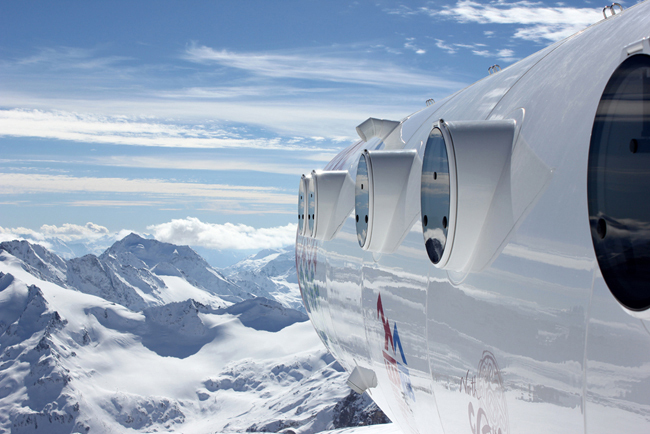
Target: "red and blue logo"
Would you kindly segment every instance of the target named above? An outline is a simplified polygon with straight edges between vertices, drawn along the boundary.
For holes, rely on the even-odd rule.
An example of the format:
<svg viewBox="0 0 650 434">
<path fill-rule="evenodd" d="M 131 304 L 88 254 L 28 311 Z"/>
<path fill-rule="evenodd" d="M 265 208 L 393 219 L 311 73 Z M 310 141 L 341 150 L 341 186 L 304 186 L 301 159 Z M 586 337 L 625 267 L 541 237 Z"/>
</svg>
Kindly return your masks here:
<svg viewBox="0 0 650 434">
<path fill-rule="evenodd" d="M 377 315 L 383 325 L 384 333 L 384 343 L 383 356 L 386 369 L 389 378 L 395 389 L 401 392 L 404 398 L 409 398 L 415 402 L 415 396 L 411 382 L 408 366 L 401 341 L 399 335 L 397 324 L 395 322 L 392 331 L 388 320 L 385 316 L 381 298 L 379 294 L 377 301 Z"/>
</svg>

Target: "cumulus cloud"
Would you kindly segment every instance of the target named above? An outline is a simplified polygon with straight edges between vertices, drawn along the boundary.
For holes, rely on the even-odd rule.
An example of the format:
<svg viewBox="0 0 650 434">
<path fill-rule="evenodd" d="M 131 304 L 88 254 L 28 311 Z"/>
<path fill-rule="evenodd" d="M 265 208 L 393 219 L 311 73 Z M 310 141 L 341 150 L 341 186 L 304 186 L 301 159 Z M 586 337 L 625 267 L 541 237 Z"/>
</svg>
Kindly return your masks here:
<svg viewBox="0 0 650 434">
<path fill-rule="evenodd" d="M 15 240 L 28 240 L 42 245 L 47 248 L 51 248 L 51 244 L 46 241 L 44 235 L 36 231 L 26 228 L 22 227 L 12 228 L 6 228 L 0 227 L 0 242 L 10 241 Z"/>
<path fill-rule="evenodd" d="M 60 226 L 46 224 L 41 226 L 39 230 L 34 230 L 22 227 L 12 228 L 4 228 L 0 227 L 0 233 L 4 238 L 19 239 L 26 238 L 34 240 L 45 240 L 51 238 L 57 238 L 65 242 L 100 238 L 111 234 L 108 228 L 91 222 L 82 225 L 66 223 Z"/>
<path fill-rule="evenodd" d="M 152 236 L 159 241 L 175 244 L 221 250 L 255 250 L 269 248 L 281 248 L 295 244 L 297 224 L 265 228 L 257 228 L 241 224 L 226 223 L 222 224 L 207 223 L 193 217 L 182 219 L 174 219 L 169 222 L 146 227 L 151 234 L 140 234 L 148 237 Z M 25 240 L 36 243 L 56 252 L 61 247 L 59 241 L 85 244 L 94 254 L 99 254 L 115 242 L 123 238 L 133 231 L 125 229 L 118 231 L 111 231 L 105 227 L 88 221 L 85 225 L 66 223 L 58 226 L 46 224 L 35 230 L 23 227 L 8 228 L 0 227 L 0 241 Z"/>
<path fill-rule="evenodd" d="M 87 238 L 92 238 L 104 236 L 109 234 L 109 230 L 103 226 L 88 222 L 83 226 L 66 223 L 61 226 L 51 225 L 45 225 L 41 226 L 41 231 L 47 236 L 54 236 L 66 241 Z"/>
<path fill-rule="evenodd" d="M 26 240 L 32 243 L 36 243 L 66 258 L 74 257 L 70 250 L 61 247 L 60 242 L 69 243 L 79 243 L 85 245 L 87 249 L 86 253 L 91 252 L 98 255 L 116 241 L 123 238 L 131 232 L 130 230 L 123 230 L 115 232 L 111 232 L 108 228 L 88 221 L 85 225 L 81 225 L 65 223 L 60 226 L 44 224 L 37 230 L 23 227 L 8 228 L 0 227 L 0 242 L 16 240 Z"/>
<path fill-rule="evenodd" d="M 153 233 L 154 237 L 160 241 L 183 245 L 198 246 L 219 250 L 230 249 L 249 249 L 280 248 L 295 243 L 297 224 L 289 224 L 283 226 L 258 229 L 247 225 L 227 223 L 223 224 L 216 224 L 201 222 L 198 218 L 188 217 L 184 219 L 174 219 L 169 222 L 146 227 Z"/>
</svg>

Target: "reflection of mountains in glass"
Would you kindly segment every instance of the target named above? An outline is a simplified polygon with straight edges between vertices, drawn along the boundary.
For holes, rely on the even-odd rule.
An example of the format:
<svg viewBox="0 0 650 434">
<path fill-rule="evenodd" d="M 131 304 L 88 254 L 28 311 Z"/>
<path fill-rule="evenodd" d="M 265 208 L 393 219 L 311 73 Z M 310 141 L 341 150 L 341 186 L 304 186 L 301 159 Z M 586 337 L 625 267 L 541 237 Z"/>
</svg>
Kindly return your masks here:
<svg viewBox="0 0 650 434">
<path fill-rule="evenodd" d="M 369 212 L 369 181 L 367 164 L 365 156 L 363 153 L 360 157 L 357 172 L 355 192 L 355 217 L 357 234 L 357 238 L 360 246 L 364 246 L 367 237 Z"/>
<path fill-rule="evenodd" d="M 308 224 L 310 233 L 313 234 L 314 232 L 315 205 L 315 199 L 314 182 L 312 181 L 309 185 L 308 209 Z"/>
<path fill-rule="evenodd" d="M 446 243 L 450 204 L 450 183 L 448 158 L 444 138 L 438 128 L 433 128 L 427 141 L 423 162 L 421 188 L 421 200 L 422 224 L 426 249 L 430 260 L 434 263 L 438 263 L 442 256 Z"/>
</svg>

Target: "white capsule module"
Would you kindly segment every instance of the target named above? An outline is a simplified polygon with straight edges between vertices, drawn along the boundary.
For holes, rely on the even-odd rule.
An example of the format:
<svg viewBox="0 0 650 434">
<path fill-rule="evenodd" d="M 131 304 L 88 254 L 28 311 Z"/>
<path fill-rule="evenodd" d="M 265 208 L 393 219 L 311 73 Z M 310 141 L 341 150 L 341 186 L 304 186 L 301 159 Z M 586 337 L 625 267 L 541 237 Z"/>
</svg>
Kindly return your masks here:
<svg viewBox="0 0 650 434">
<path fill-rule="evenodd" d="M 368 141 L 354 142 L 327 166 L 357 170 L 355 200 L 358 220 L 347 218 L 333 241 L 319 242 L 300 236 L 296 248 L 298 279 L 305 307 L 322 340 L 350 376 L 348 384 L 356 391 L 367 393 L 404 434 L 453 433 L 583 432 L 587 434 L 650 432 L 650 206 L 650 39 L 650 1 L 645 1 L 593 25 L 454 94 L 407 117 L 388 135 L 372 121 L 361 129 Z M 387 230 L 378 230 L 379 220 L 391 220 L 397 204 L 381 208 L 380 179 L 396 180 L 379 174 L 373 152 L 381 146 L 380 150 L 417 149 L 423 161 L 420 182 L 423 200 L 415 205 L 415 214 L 421 214 L 425 240 L 438 251 L 425 248 L 420 231 L 411 229 L 392 254 L 368 254 Z"/>
<path fill-rule="evenodd" d="M 313 202 L 314 206 L 311 217 L 313 228 L 311 233 L 312 237 L 320 240 L 327 241 L 331 240 L 336 234 L 354 207 L 354 182 L 347 171 L 312 171 L 311 178 L 311 182 L 313 186 Z"/>
<path fill-rule="evenodd" d="M 355 192 L 355 217 L 358 243 L 363 249 L 378 253 L 389 253 L 395 251 L 418 217 L 418 204 L 420 197 L 421 162 L 416 150 L 382 151 L 371 151 L 365 150 L 360 157 L 358 165 Z"/>
</svg>

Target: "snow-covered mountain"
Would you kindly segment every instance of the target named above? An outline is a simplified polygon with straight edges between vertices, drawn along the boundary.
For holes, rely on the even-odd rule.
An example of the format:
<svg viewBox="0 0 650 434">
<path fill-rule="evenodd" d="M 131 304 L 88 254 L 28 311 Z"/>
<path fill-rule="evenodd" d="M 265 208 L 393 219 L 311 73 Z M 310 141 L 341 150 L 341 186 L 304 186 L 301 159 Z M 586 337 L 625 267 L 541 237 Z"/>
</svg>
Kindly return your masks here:
<svg viewBox="0 0 650 434">
<path fill-rule="evenodd" d="M 151 243 L 131 235 L 103 253 L 66 261 L 40 247 L 24 242 L 0 243 L 0 433 L 138 432 L 175 431 L 199 433 L 257 431 L 311 433 L 339 427 L 386 421 L 367 396 L 353 395 L 345 384 L 347 374 L 328 354 L 304 314 L 267 299 L 255 298 L 232 304 L 202 285 L 217 281 L 234 285 L 233 293 L 239 287 L 221 275 L 205 271 L 198 257 L 178 246 Z"/>
<path fill-rule="evenodd" d="M 101 255 L 100 259 L 124 270 L 131 267 L 137 270 L 147 270 L 161 278 L 168 277 L 181 278 L 195 287 L 203 289 L 224 299 L 233 302 L 241 301 L 251 296 L 225 277 L 221 273 L 210 266 L 204 259 L 188 246 L 179 246 L 150 239 L 146 239 L 132 233 L 114 244 Z"/>
<path fill-rule="evenodd" d="M 187 246 L 178 246 L 142 238 L 134 233 L 116 243 L 98 257 L 90 254 L 82 257 L 64 260 L 41 246 L 24 241 L 13 241 L 0 243 L 0 248 L 21 260 L 23 268 L 40 279 L 98 296 L 137 311 L 148 307 L 186 299 L 191 297 L 202 303 L 217 307 L 250 298 L 249 294 L 208 265 L 200 256 Z"/>
<path fill-rule="evenodd" d="M 229 279 L 248 292 L 254 295 L 274 299 L 286 306 L 305 312 L 301 297 L 297 278 L 295 258 L 295 251 L 265 249 L 223 270 L 224 275 Z"/>
<path fill-rule="evenodd" d="M 136 310 L 193 297 L 199 302 L 213 306 L 221 306 L 254 297 L 263 297 L 277 301 L 287 307 L 305 312 L 302 302 L 296 276 L 294 251 L 264 250 L 220 271 L 212 267 L 191 248 L 147 239 L 133 233 L 116 242 L 99 256 L 90 254 L 65 260 L 39 245 L 24 241 L 13 241 L 0 243 L 0 250 L 4 250 L 21 259 L 32 274 L 45 280 L 92 294 Z"/>
</svg>

